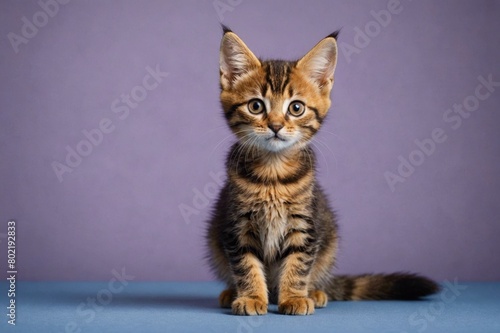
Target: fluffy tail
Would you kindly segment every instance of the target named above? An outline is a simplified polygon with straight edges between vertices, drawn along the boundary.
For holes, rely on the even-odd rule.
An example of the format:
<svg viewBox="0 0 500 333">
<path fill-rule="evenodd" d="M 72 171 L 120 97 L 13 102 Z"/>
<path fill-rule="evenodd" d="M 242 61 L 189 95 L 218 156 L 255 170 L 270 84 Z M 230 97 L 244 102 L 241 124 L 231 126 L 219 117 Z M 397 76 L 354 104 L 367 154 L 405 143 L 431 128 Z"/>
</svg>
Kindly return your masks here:
<svg viewBox="0 0 500 333">
<path fill-rule="evenodd" d="M 392 274 L 369 274 L 353 276 L 336 276 L 332 279 L 326 292 L 331 299 L 336 300 L 416 300 L 435 293 L 440 290 L 439 284 L 425 277 L 409 273 L 394 273 Z"/>
</svg>

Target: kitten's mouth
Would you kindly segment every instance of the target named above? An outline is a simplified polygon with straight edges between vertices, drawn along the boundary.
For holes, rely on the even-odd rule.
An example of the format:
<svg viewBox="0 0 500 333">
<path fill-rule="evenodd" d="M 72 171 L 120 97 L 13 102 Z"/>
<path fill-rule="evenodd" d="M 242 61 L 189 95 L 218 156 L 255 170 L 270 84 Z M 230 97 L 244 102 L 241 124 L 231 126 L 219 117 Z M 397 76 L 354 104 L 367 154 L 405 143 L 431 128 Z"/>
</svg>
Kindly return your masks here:
<svg viewBox="0 0 500 333">
<path fill-rule="evenodd" d="M 265 149 L 266 150 L 274 152 L 278 152 L 289 147 L 294 144 L 295 140 L 293 138 L 283 137 L 282 137 L 278 134 L 275 134 L 262 138 L 263 140 L 261 142 L 261 147 Z"/>
<path fill-rule="evenodd" d="M 280 135 L 276 134 L 272 136 L 271 136 L 265 140 L 268 141 L 272 141 L 270 140 L 275 141 L 288 141 L 284 139 L 278 136 Z"/>
</svg>

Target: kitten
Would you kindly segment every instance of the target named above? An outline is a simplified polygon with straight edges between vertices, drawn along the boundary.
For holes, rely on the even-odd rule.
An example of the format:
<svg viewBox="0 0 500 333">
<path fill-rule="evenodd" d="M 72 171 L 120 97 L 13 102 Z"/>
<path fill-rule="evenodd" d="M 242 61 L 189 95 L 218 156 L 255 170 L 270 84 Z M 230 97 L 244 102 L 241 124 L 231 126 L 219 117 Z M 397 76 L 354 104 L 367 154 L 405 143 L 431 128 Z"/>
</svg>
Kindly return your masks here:
<svg viewBox="0 0 500 333">
<path fill-rule="evenodd" d="M 258 59 L 237 35 L 224 26 L 220 52 L 220 71 L 221 101 L 227 123 L 238 139 L 228 154 L 226 165 L 227 180 L 221 191 L 210 222 L 207 235 L 210 264 L 219 278 L 226 282 L 227 288 L 219 297 L 220 305 L 239 315 L 261 315 L 267 313 L 268 302 L 277 303 L 279 313 L 301 315 L 313 314 L 315 308 L 326 307 L 328 300 L 396 299 L 413 300 L 437 292 L 439 288 L 435 282 L 413 274 L 403 273 L 350 276 L 332 276 L 331 271 L 337 255 L 338 237 L 336 217 L 315 177 L 315 155 L 309 144 L 313 136 L 318 132 L 330 106 L 330 97 L 337 60 L 337 31 L 322 40 L 299 61 L 265 60 Z"/>
</svg>

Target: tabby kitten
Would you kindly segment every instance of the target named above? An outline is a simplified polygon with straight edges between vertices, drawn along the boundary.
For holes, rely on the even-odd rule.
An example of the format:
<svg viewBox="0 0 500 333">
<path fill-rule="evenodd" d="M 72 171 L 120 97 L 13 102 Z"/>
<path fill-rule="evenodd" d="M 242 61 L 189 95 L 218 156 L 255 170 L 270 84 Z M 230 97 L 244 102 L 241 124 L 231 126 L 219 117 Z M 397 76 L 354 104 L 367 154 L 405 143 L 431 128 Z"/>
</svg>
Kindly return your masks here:
<svg viewBox="0 0 500 333">
<path fill-rule="evenodd" d="M 220 52 L 220 69 L 221 101 L 227 123 L 238 139 L 227 156 L 227 180 L 221 191 L 210 222 L 207 235 L 210 262 L 215 273 L 228 285 L 218 298 L 222 307 L 232 308 L 232 313 L 240 315 L 261 315 L 267 313 L 269 302 L 278 303 L 278 311 L 283 314 L 300 315 L 312 314 L 315 308 L 326 307 L 328 300 L 396 299 L 411 300 L 435 293 L 439 288 L 435 282 L 417 275 L 404 273 L 349 276 L 332 276 L 331 271 L 337 255 L 338 237 L 336 218 L 315 178 L 315 153 L 308 144 L 319 129 L 330 107 L 330 97 L 337 60 L 337 31 L 322 40 L 299 61 L 263 60 L 256 57 L 236 34 L 225 27 Z"/>
</svg>

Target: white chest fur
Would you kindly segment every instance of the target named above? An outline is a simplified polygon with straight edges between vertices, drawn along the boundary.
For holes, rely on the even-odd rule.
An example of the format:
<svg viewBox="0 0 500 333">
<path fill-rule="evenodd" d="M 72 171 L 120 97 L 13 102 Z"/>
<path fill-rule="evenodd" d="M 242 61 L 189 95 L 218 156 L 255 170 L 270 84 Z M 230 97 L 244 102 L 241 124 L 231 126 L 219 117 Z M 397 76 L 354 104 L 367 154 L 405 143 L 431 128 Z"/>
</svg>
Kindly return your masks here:
<svg viewBox="0 0 500 333">
<path fill-rule="evenodd" d="M 286 233 L 287 227 L 287 217 L 285 205 L 280 202 L 272 201 L 261 205 L 260 210 L 261 214 L 259 214 L 258 219 L 260 239 L 262 247 L 264 259 L 266 262 L 270 262 L 280 253 L 280 246 Z"/>
</svg>

